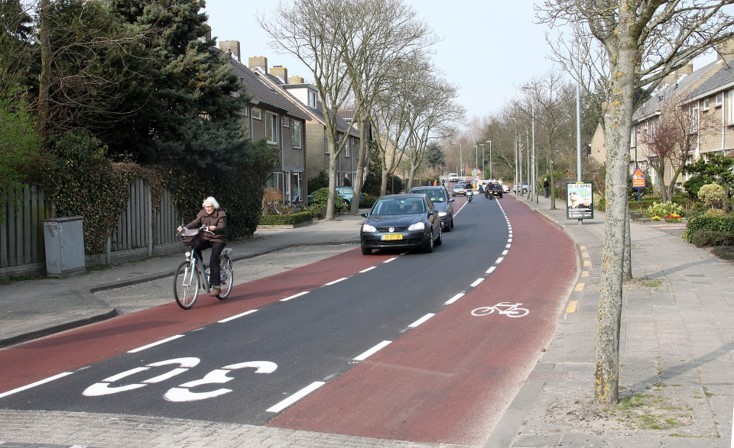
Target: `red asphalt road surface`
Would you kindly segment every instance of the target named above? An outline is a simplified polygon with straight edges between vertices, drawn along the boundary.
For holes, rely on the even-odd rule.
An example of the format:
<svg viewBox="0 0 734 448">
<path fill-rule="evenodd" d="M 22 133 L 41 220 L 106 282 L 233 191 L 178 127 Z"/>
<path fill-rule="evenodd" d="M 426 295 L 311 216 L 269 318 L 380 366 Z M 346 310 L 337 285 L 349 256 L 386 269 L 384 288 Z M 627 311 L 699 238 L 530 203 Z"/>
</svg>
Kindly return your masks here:
<svg viewBox="0 0 734 448">
<path fill-rule="evenodd" d="M 192 309 L 183 310 L 176 306 L 171 289 L 171 304 L 119 316 L 112 319 L 6 348 L 0 350 L 0 394 L 47 378 L 66 371 L 72 371 L 171 336 L 191 331 L 225 318 L 258 308 L 305 290 L 313 290 L 332 280 L 352 275 L 360 270 L 376 265 L 385 260 L 389 256 L 357 257 L 349 251 L 313 264 L 233 287 L 232 295 L 223 302 L 202 293 Z"/>
<path fill-rule="evenodd" d="M 517 201 L 504 199 L 502 205 L 512 225 L 513 239 L 509 253 L 488 278 L 456 302 L 448 306 L 434 317 L 272 419 L 267 426 L 378 438 L 430 443 L 481 444 L 489 437 L 494 426 L 518 391 L 554 334 L 568 296 L 578 275 L 576 246 L 559 228 Z M 526 317 L 512 318 L 497 313 L 480 317 L 472 316 L 471 310 L 484 306 L 492 306 L 501 302 L 520 303 L 531 312 Z"/>
</svg>

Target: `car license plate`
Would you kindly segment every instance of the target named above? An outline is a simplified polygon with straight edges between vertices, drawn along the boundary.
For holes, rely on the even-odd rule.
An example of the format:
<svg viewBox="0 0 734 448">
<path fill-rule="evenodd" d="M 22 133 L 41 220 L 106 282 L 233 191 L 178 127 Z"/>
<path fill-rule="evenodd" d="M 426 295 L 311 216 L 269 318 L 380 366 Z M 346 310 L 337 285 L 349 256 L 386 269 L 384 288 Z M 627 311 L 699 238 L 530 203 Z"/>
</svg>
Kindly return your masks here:
<svg viewBox="0 0 734 448">
<path fill-rule="evenodd" d="M 386 234 L 382 235 L 382 240 L 385 241 L 401 240 L 403 239 L 403 235 L 401 234 Z"/>
</svg>

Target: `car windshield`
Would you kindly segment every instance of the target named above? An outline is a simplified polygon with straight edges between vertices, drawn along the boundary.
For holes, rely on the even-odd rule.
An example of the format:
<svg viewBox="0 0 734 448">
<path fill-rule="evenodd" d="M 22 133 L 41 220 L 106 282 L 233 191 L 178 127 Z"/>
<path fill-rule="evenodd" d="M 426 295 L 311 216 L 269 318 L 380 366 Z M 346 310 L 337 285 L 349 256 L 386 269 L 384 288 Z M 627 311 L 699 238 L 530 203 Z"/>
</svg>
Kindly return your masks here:
<svg viewBox="0 0 734 448">
<path fill-rule="evenodd" d="M 410 193 L 422 193 L 427 195 L 429 199 L 433 202 L 445 202 L 445 195 L 442 189 L 443 187 L 438 188 L 424 189 L 417 188 L 419 189 L 412 189 Z"/>
<path fill-rule="evenodd" d="M 417 197 L 412 199 L 404 199 L 400 200 L 396 199 L 379 200 L 375 205 L 372 214 L 375 215 L 390 215 L 415 214 L 424 213 L 425 209 L 423 201 Z"/>
</svg>

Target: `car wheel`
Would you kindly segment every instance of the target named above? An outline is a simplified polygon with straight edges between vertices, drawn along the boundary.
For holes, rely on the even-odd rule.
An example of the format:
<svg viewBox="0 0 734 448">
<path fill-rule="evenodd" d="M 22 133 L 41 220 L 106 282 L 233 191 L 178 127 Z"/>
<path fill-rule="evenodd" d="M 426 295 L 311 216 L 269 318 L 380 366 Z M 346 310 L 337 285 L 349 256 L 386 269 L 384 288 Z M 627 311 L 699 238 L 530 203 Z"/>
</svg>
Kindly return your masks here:
<svg viewBox="0 0 734 448">
<path fill-rule="evenodd" d="M 454 227 L 454 223 L 453 216 L 451 216 L 450 223 L 450 229 L 453 229 Z"/>
<path fill-rule="evenodd" d="M 435 245 L 438 246 L 442 245 L 442 231 L 439 227 L 438 233 L 439 233 L 438 237 L 435 242 Z"/>
<path fill-rule="evenodd" d="M 372 249 L 362 246 L 361 249 L 363 255 L 371 255 L 372 251 Z"/>
<path fill-rule="evenodd" d="M 434 242 L 433 235 L 432 232 L 428 239 L 424 244 L 424 251 L 427 253 L 432 253 L 434 248 Z"/>
</svg>

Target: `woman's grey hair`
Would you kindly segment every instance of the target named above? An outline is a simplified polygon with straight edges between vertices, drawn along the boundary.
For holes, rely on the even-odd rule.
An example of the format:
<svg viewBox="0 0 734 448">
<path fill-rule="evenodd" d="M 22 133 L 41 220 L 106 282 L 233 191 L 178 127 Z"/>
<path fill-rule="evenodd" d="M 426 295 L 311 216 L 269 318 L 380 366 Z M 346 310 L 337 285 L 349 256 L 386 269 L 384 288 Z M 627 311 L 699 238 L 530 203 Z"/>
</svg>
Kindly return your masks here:
<svg viewBox="0 0 734 448">
<path fill-rule="evenodd" d="M 214 209 L 218 210 L 220 208 L 219 204 L 215 198 L 211 196 L 203 200 L 202 206 L 210 205 L 214 207 Z"/>
</svg>

